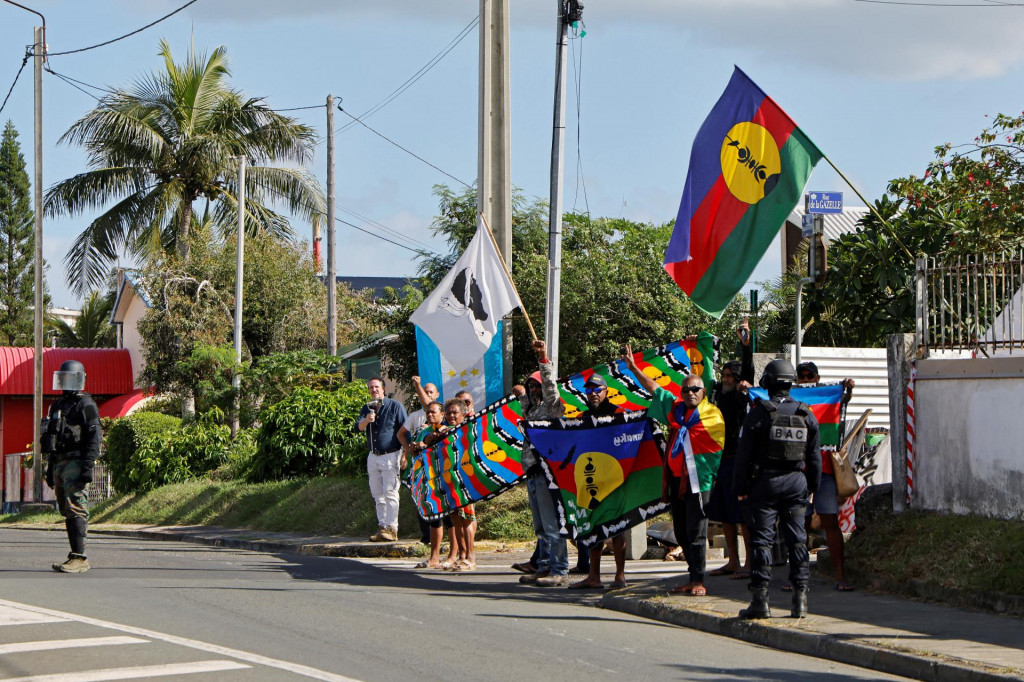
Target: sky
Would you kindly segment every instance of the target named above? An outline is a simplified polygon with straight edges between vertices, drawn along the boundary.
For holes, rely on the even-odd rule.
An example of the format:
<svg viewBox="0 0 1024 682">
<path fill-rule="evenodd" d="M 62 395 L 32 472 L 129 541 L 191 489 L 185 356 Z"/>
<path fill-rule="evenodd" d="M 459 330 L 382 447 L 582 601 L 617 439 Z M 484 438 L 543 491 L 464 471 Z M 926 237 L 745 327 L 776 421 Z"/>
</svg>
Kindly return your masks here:
<svg viewBox="0 0 1024 682">
<path fill-rule="evenodd" d="M 565 209 L 660 224 L 676 217 L 692 140 L 737 65 L 774 98 L 868 200 L 880 198 L 891 179 L 922 172 L 938 144 L 971 142 L 995 114 L 1024 110 L 1024 2 L 1005 0 L 922 0 L 920 5 L 847 0 L 585 0 L 585 34 L 570 44 L 565 157 Z M 479 0 L 202 0 L 137 35 L 93 50 L 51 58 L 52 70 L 97 86 L 123 87 L 158 67 L 158 40 L 166 38 L 180 59 L 193 43 L 199 52 L 226 47 L 234 86 L 276 108 L 321 105 L 329 93 L 341 98 L 343 109 L 360 116 L 413 76 L 478 17 Z M 401 245 L 340 225 L 338 233 L 338 274 L 410 276 L 417 270 L 410 244 L 445 250 L 429 231 L 438 204 L 432 188 L 441 182 L 459 190 L 476 177 L 478 34 L 475 28 L 429 71 L 365 123 L 433 165 L 436 169 L 357 125 L 336 136 L 338 216 Z M 511 0 L 512 182 L 529 197 L 548 198 L 554 80 L 557 0 Z M 18 0 L 46 16 L 50 52 L 86 47 L 128 33 L 181 6 L 186 0 Z M 44 74 L 44 186 L 87 169 L 84 150 L 57 143 L 61 134 L 97 102 L 51 75 Z M 68 246 L 99 212 L 45 221 L 44 240 L 48 288 L 56 306 L 79 307 L 66 283 L 63 260 Z M 0 97 L 11 86 L 38 18 L 0 1 Z M 0 118 L 14 121 L 31 174 L 33 104 L 30 61 Z M 823 161 L 811 177 L 807 190 L 842 191 L 847 205 L 863 205 L 849 186 Z M 751 279 L 758 282 L 779 274 L 778 246 L 768 252 Z M 325 111 L 321 109 L 289 112 L 325 138 Z M 323 143 L 309 166 L 322 182 L 327 175 Z M 297 238 L 310 239 L 310 227 L 296 223 Z M 350 120 L 339 112 L 336 128 Z"/>
</svg>

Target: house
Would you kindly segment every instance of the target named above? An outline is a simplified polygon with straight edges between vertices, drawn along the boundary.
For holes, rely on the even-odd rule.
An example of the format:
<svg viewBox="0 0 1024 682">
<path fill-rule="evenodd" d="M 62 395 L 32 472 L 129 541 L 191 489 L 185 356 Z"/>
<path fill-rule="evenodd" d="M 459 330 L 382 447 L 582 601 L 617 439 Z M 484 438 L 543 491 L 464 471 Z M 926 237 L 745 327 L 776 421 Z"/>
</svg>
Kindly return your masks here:
<svg viewBox="0 0 1024 682">
<path fill-rule="evenodd" d="M 123 268 L 118 270 L 116 295 L 110 321 L 116 328 L 116 348 L 127 350 L 130 354 L 133 382 L 137 382 L 145 364 L 142 340 L 138 327 L 139 322 L 152 305 L 152 301 L 147 285 L 140 272 Z"/>
</svg>

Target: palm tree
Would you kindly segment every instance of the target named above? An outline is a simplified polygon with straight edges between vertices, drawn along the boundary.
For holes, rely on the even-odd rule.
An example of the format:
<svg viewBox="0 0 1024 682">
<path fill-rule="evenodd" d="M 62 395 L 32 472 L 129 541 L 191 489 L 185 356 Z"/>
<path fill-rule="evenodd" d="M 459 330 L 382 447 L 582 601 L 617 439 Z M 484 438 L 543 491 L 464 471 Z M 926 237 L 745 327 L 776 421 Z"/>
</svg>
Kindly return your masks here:
<svg viewBox="0 0 1024 682">
<path fill-rule="evenodd" d="M 72 326 L 58 318 L 52 318 L 51 323 L 57 337 L 57 342 L 60 347 L 73 348 L 97 348 L 114 347 L 116 339 L 115 329 L 110 321 L 114 300 L 112 293 L 102 297 L 98 292 L 92 291 L 85 302 L 81 312 Z"/>
<path fill-rule="evenodd" d="M 229 74 L 225 49 L 219 46 L 208 58 L 190 48 L 186 62 L 177 64 L 166 41 L 161 39 L 159 52 L 165 68 L 101 99 L 97 106 L 64 132 L 59 142 L 82 145 L 87 151 L 89 170 L 58 183 L 47 191 L 45 209 L 49 215 L 77 215 L 86 210 L 110 206 L 78 236 L 65 259 L 69 284 L 78 295 L 101 285 L 121 252 L 144 258 L 176 249 L 182 257 L 188 256 L 194 201 L 205 198 L 214 226 L 223 233 L 232 233 L 237 223 L 237 156 L 244 155 L 250 163 L 246 176 L 246 232 L 262 231 L 286 238 L 293 234 L 287 218 L 268 207 L 270 203 L 285 202 L 294 216 L 316 222 L 324 212 L 324 194 L 317 180 L 305 169 L 265 165 L 290 161 L 301 165 L 310 159 L 316 142 L 314 130 L 272 110 L 261 99 L 247 98 L 227 85 Z"/>
</svg>

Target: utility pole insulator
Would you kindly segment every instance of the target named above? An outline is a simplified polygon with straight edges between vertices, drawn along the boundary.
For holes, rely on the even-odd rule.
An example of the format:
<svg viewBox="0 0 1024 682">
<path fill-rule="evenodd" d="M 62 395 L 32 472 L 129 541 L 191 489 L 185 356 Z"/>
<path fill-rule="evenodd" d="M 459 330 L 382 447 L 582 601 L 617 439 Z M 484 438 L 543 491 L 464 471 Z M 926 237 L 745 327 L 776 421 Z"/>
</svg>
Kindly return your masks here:
<svg viewBox="0 0 1024 682">
<path fill-rule="evenodd" d="M 568 0 L 566 16 L 567 16 L 567 23 L 572 24 L 582 19 L 582 15 L 584 7 L 584 4 L 582 0 Z"/>
</svg>

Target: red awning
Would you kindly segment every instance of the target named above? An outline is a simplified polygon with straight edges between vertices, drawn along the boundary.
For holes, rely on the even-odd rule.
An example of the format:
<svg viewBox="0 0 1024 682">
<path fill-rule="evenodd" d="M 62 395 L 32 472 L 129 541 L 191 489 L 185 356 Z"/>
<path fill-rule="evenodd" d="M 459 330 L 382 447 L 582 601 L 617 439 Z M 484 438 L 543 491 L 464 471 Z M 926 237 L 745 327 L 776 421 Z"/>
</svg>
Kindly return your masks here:
<svg viewBox="0 0 1024 682">
<path fill-rule="evenodd" d="M 128 394 L 109 399 L 98 406 L 100 418 L 116 418 L 125 416 L 129 414 L 142 404 L 146 399 L 154 394 L 151 389 L 139 389 Z"/>
<path fill-rule="evenodd" d="M 122 395 L 134 392 L 134 384 L 129 350 L 123 349 L 80 349 L 48 348 L 43 350 L 43 394 L 56 395 L 60 392 L 52 391 L 52 375 L 65 360 L 77 360 L 86 367 L 86 391 L 94 395 Z M 34 348 L 0 347 L 0 395 L 34 395 Z"/>
</svg>

